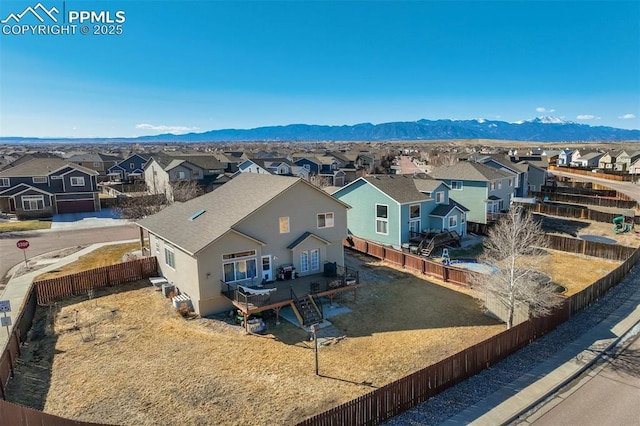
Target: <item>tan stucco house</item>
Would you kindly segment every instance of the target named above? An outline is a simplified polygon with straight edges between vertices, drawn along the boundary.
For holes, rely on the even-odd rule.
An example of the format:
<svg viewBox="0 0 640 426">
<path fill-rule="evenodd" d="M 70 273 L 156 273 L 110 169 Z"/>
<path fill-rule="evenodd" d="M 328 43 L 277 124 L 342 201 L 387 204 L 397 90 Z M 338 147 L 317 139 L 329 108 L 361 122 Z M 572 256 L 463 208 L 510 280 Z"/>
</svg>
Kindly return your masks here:
<svg viewBox="0 0 640 426">
<path fill-rule="evenodd" d="M 334 262 L 338 265 L 344 265 L 343 241 L 347 236 L 347 205 L 300 178 L 264 174 L 242 173 L 215 191 L 183 203 L 176 203 L 156 214 L 138 221 L 139 226 L 148 231 L 151 254 L 157 257 L 162 275 L 190 297 L 195 311 L 202 316 L 233 309 L 232 302 L 222 292 L 228 286 L 254 286 L 273 281 L 280 267 L 293 268 L 299 276 L 321 273 L 325 262 Z"/>
</svg>

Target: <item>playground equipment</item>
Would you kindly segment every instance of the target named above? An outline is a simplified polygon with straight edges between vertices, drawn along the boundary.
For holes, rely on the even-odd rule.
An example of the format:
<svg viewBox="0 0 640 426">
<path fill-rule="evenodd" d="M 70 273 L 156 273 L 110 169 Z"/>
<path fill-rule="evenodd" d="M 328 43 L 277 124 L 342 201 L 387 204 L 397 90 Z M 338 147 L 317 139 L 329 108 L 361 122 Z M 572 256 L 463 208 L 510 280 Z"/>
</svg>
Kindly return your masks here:
<svg viewBox="0 0 640 426">
<path fill-rule="evenodd" d="M 613 219 L 612 222 L 614 225 L 613 229 L 614 233 L 619 234 L 625 233 L 630 231 L 632 229 L 632 225 L 628 223 L 625 223 L 625 217 L 623 216 L 618 216 Z"/>
</svg>

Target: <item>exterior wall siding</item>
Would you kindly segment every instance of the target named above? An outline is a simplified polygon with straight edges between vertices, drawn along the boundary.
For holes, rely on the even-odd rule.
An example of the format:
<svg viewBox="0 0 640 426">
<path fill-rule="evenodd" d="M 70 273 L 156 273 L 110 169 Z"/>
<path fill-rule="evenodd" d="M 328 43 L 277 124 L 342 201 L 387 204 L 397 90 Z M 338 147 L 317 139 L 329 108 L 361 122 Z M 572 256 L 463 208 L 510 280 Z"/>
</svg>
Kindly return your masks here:
<svg viewBox="0 0 640 426">
<path fill-rule="evenodd" d="M 487 221 L 486 217 L 487 205 L 486 200 L 488 196 L 488 182 L 463 181 L 463 190 L 451 190 L 449 193 L 449 197 L 455 201 L 466 207 L 469 211 L 467 214 L 467 220 L 473 222 L 485 224 Z M 450 185 L 451 180 L 445 180 L 446 183 Z"/>
</svg>

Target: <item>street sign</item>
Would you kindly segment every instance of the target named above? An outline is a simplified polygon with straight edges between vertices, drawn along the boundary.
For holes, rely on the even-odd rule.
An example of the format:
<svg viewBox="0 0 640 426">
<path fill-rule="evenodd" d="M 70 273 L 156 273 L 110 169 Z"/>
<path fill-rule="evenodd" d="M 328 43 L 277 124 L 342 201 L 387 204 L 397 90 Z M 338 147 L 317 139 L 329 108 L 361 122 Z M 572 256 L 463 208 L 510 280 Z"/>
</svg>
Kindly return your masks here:
<svg viewBox="0 0 640 426">
<path fill-rule="evenodd" d="M 16 244 L 18 248 L 23 250 L 28 248 L 29 246 L 29 242 L 26 240 L 19 240 Z"/>
<path fill-rule="evenodd" d="M 0 312 L 11 312 L 11 309 L 10 300 L 0 300 Z"/>
<path fill-rule="evenodd" d="M 8 327 L 12 325 L 11 317 L 0 317 L 0 326 L 4 327 Z"/>
</svg>

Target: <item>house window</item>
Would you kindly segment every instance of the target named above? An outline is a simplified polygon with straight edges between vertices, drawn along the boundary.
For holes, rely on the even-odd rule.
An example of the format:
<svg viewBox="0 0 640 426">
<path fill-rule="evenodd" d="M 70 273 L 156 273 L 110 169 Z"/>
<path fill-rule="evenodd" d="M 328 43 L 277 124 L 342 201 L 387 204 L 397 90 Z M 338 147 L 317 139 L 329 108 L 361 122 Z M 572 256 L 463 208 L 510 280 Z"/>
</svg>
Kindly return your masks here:
<svg viewBox="0 0 640 426">
<path fill-rule="evenodd" d="M 130 163 L 130 169 L 133 169 L 131 170 L 135 169 L 135 164 L 134 163 Z"/>
<path fill-rule="evenodd" d="M 84 177 L 72 176 L 70 178 L 71 186 L 84 186 L 85 184 L 85 182 Z"/>
<path fill-rule="evenodd" d="M 200 174 L 198 170 L 194 170 L 192 173 L 193 176 L 199 176 L 199 174 Z"/>
<path fill-rule="evenodd" d="M 452 181 L 451 184 L 451 189 L 454 190 L 462 190 L 463 188 L 463 182 L 461 181 Z"/>
<path fill-rule="evenodd" d="M 440 191 L 438 192 L 436 192 L 436 196 L 435 199 L 437 204 L 445 203 L 444 202 L 444 192 Z"/>
<path fill-rule="evenodd" d="M 308 164 L 304 164 L 303 167 L 308 170 L 310 170 L 310 165 Z"/>
<path fill-rule="evenodd" d="M 302 251 L 300 254 L 300 263 L 301 273 L 305 273 L 309 271 L 309 255 L 308 251 Z"/>
<path fill-rule="evenodd" d="M 319 253 L 319 249 L 314 249 L 310 251 L 310 268 L 312 271 L 316 271 L 320 270 L 320 266 L 319 257 L 320 259 Z"/>
<path fill-rule="evenodd" d="M 333 227 L 334 225 L 334 216 L 333 212 L 328 212 L 330 213 L 322 213 L 317 215 L 317 224 L 318 228 L 326 228 Z"/>
<path fill-rule="evenodd" d="M 156 254 L 159 254 L 160 252 L 160 243 L 158 239 L 156 239 L 155 244 L 155 248 Z"/>
<path fill-rule="evenodd" d="M 455 228 L 457 225 L 457 217 L 455 216 L 450 216 L 449 219 L 449 228 Z"/>
<path fill-rule="evenodd" d="M 498 182 L 498 189 L 502 189 L 502 182 Z"/>
<path fill-rule="evenodd" d="M 224 282 L 232 282 L 255 278 L 257 275 L 257 263 L 255 258 L 256 252 L 255 250 L 250 250 L 248 251 L 226 254 L 222 256 L 223 260 L 231 260 L 233 261 L 223 262 Z"/>
<path fill-rule="evenodd" d="M 511 186 L 512 186 L 512 180 L 510 177 L 508 180 L 508 185 Z"/>
<path fill-rule="evenodd" d="M 461 218 L 460 223 L 461 221 L 461 224 L 465 223 L 466 217 L 466 213 L 463 213 L 460 218 Z"/>
<path fill-rule="evenodd" d="M 0 178 L 0 187 L 9 187 L 10 185 L 10 179 L 8 178 Z"/>
<path fill-rule="evenodd" d="M 95 167 L 100 167 L 101 165 L 101 163 L 99 162 L 94 162 L 93 165 Z"/>
<path fill-rule="evenodd" d="M 47 183 L 48 180 L 47 177 L 42 177 L 38 176 L 40 177 L 33 177 L 32 180 L 34 184 L 40 184 Z"/>
<path fill-rule="evenodd" d="M 174 251 L 172 247 L 165 246 L 165 251 L 164 249 L 165 257 L 165 261 L 166 265 L 173 269 L 175 269 L 175 255 Z"/>
<path fill-rule="evenodd" d="M 376 233 L 381 234 L 388 235 L 388 205 L 382 205 L 376 204 L 375 209 L 376 207 Z"/>
<path fill-rule="evenodd" d="M 281 234 L 284 233 L 289 233 L 290 231 L 289 217 L 280 217 L 279 220 L 279 231 Z"/>
<path fill-rule="evenodd" d="M 28 211 L 40 210 L 44 209 L 44 195 L 27 195 L 22 197 L 22 202 L 23 210 Z"/>
<path fill-rule="evenodd" d="M 418 204 L 416 205 L 411 205 L 410 208 L 410 218 L 413 219 L 420 218 L 420 205 Z"/>
<path fill-rule="evenodd" d="M 183 171 L 178 171 L 176 174 L 177 178 L 180 179 L 185 179 L 186 177 L 186 173 Z"/>
</svg>

